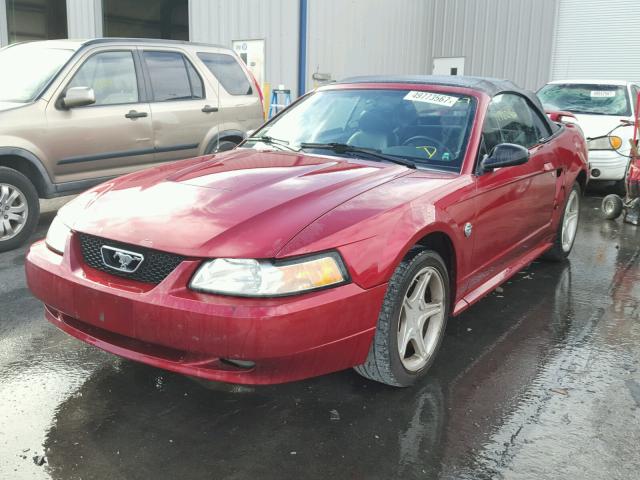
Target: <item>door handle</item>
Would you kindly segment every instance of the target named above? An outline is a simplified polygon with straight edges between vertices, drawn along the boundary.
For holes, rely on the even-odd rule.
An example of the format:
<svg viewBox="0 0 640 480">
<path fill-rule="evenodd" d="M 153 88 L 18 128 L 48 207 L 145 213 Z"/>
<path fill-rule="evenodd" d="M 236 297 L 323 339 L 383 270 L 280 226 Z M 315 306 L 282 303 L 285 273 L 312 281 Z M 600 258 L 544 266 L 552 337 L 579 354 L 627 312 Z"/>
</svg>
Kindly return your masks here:
<svg viewBox="0 0 640 480">
<path fill-rule="evenodd" d="M 218 112 L 218 107 L 213 107 L 209 105 L 206 105 L 202 108 L 202 112 L 207 113 Z"/>
<path fill-rule="evenodd" d="M 543 167 L 545 171 L 550 171 L 555 170 L 555 168 L 552 162 L 548 162 L 544 163 Z"/>
<path fill-rule="evenodd" d="M 134 110 L 130 110 L 127 114 L 123 115 L 127 118 L 131 119 L 147 117 L 149 115 L 145 112 L 139 112 Z"/>
</svg>

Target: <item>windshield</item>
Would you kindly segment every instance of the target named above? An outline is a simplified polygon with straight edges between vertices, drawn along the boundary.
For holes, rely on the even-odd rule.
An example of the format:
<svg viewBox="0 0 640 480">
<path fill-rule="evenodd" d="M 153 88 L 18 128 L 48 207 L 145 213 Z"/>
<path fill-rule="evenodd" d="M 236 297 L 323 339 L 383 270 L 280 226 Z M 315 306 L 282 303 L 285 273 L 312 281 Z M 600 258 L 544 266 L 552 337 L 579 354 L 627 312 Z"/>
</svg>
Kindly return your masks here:
<svg viewBox="0 0 640 480">
<path fill-rule="evenodd" d="M 631 112 L 626 87 L 613 85 L 589 84 L 547 84 L 537 94 L 547 110 L 561 110 L 579 114 L 607 115 L 620 116 L 629 116 Z"/>
<path fill-rule="evenodd" d="M 464 155 L 475 111 L 475 99 L 468 96 L 423 91 L 372 89 L 342 89 L 316 92 L 291 108 L 256 132 L 252 138 L 268 137 L 270 147 L 310 151 L 316 151 L 316 147 L 311 147 L 305 144 L 340 144 L 375 151 L 387 156 L 404 159 L 423 167 L 459 172 Z M 251 139 L 244 145 L 255 148 L 265 148 L 265 143 Z M 336 153 L 354 156 L 353 149 L 342 148 Z"/>
<path fill-rule="evenodd" d="M 42 47 L 28 44 L 23 44 L 0 50 L 0 101 L 9 102 L 26 103 L 32 101 L 73 54 L 73 50 Z"/>
</svg>

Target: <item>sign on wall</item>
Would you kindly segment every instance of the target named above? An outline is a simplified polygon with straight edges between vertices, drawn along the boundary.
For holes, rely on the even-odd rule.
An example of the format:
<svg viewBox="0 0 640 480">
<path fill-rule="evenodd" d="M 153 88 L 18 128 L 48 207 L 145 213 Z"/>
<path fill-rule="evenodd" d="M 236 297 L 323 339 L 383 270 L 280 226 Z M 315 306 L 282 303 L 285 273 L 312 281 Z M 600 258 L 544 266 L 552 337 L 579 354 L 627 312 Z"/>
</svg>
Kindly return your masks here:
<svg viewBox="0 0 640 480">
<path fill-rule="evenodd" d="M 253 40 L 235 40 L 232 42 L 233 50 L 238 54 L 248 67 L 256 79 L 259 85 L 264 85 L 265 81 L 265 40 Z"/>
</svg>

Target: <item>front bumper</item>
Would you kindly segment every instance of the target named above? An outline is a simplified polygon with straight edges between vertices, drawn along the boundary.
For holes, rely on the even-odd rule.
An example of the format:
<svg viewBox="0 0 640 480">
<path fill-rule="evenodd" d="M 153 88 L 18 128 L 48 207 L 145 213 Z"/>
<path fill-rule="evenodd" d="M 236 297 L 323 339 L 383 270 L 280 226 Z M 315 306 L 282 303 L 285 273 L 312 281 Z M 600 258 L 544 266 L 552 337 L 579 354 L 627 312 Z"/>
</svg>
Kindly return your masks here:
<svg viewBox="0 0 640 480">
<path fill-rule="evenodd" d="M 629 159 L 614 151 L 608 150 L 589 150 L 589 171 L 591 180 L 600 181 L 617 181 L 624 180 Z M 594 175 L 594 170 L 598 171 L 599 175 Z"/>
<path fill-rule="evenodd" d="M 164 369 L 211 380 L 243 384 L 271 384 L 297 380 L 340 370 L 363 363 L 367 355 L 387 285 L 365 290 L 353 284 L 302 295 L 273 299 L 252 299 L 200 294 L 185 287 L 201 261 L 185 260 L 159 285 L 149 285 L 112 276 L 84 265 L 77 239 L 72 235 L 64 257 L 54 253 L 42 242 L 35 243 L 28 252 L 25 264 L 28 285 L 35 296 L 44 302 L 47 319 L 72 336 L 117 355 Z M 225 359 L 255 362 L 254 366 L 245 369 L 229 363 Z"/>
</svg>

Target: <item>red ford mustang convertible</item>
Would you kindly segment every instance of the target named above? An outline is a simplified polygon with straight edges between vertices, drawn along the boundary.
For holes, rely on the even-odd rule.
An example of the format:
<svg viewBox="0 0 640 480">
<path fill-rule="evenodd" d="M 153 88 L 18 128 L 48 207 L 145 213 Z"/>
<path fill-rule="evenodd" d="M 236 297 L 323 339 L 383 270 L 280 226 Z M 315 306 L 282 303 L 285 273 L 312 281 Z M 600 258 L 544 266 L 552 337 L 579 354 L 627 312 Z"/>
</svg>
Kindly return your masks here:
<svg viewBox="0 0 640 480">
<path fill-rule="evenodd" d="M 116 355 L 204 379 L 244 384 L 270 384 L 301 379 L 353 367 L 364 377 L 395 386 L 409 386 L 428 371 L 440 346 L 448 317 L 457 315 L 541 255 L 560 261 L 571 252 L 577 230 L 581 189 L 586 185 L 586 141 L 577 127 L 555 123 L 544 114 L 536 97 L 508 82 L 470 77 L 362 77 L 323 87 L 297 101 L 233 151 L 172 163 L 109 181 L 81 195 L 58 212 L 45 240 L 32 245 L 25 267 L 30 288 L 46 305 L 46 317 L 63 331 Z"/>
</svg>

